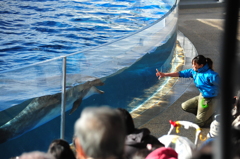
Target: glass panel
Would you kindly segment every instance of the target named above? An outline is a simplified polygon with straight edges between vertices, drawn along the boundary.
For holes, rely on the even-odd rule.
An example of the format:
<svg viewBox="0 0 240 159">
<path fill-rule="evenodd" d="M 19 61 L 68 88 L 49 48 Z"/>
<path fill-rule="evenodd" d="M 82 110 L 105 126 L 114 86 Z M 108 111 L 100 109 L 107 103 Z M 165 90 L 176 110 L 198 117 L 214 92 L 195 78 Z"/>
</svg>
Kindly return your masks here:
<svg viewBox="0 0 240 159">
<path fill-rule="evenodd" d="M 174 60 L 177 56 L 174 51 L 175 49 L 177 33 L 177 21 L 178 9 L 176 4 L 167 14 L 154 24 L 126 37 L 98 47 L 81 52 L 73 54 L 67 56 L 66 77 L 66 104 L 65 139 L 70 143 L 73 136 L 73 126 L 82 109 L 89 106 L 93 106 L 108 105 L 115 108 L 120 107 L 132 111 L 144 104 L 155 92 L 159 90 L 159 85 L 163 85 L 167 82 L 168 78 L 158 80 L 155 76 L 156 67 L 165 72 L 175 68 L 179 60 Z M 0 150 L 2 158 L 8 158 L 25 152 L 37 150 L 46 151 L 51 141 L 60 137 L 60 125 L 62 70 L 62 59 L 58 58 L 20 69 L 7 72 L 0 74 L 0 87 L 2 91 L 0 94 L 1 99 L 0 112 L 1 120 L 0 135 L 1 139 Z M 8 141 L 4 140 L 12 139 Z"/>
<path fill-rule="evenodd" d="M 67 56 L 67 95 L 67 108 L 68 112 L 66 114 L 66 139 L 69 140 L 73 137 L 73 126 L 82 109 L 89 106 L 95 106 L 108 105 L 115 108 L 119 107 L 124 108 L 130 111 L 134 110 L 143 104 L 157 91 L 159 91 L 159 85 L 163 85 L 170 81 L 169 78 L 165 78 L 158 80 L 155 76 L 156 67 L 165 72 L 173 71 L 179 63 L 175 50 L 177 31 L 177 9 L 175 9 L 167 16 L 157 22 L 152 26 L 144 29 L 126 38 L 124 38 L 100 47 Z"/>
<path fill-rule="evenodd" d="M 59 120 L 61 101 L 61 92 L 62 70 L 62 59 L 58 59 L 50 61 L 11 71 L 0 74 L 0 86 L 1 90 L 0 95 L 1 100 L 0 103 L 0 126 L 0 140 L 1 158 L 9 158 L 13 155 L 19 155 L 24 152 L 35 150 L 46 150 L 46 148 L 53 139 L 59 138 L 60 132 L 60 118 Z"/>
</svg>

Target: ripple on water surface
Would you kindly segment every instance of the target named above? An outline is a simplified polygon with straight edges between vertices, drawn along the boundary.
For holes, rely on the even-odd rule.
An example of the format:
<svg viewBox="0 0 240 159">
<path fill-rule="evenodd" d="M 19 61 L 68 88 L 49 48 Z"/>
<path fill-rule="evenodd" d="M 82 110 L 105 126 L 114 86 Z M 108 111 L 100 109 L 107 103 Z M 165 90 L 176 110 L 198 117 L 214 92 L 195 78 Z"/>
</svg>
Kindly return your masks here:
<svg viewBox="0 0 240 159">
<path fill-rule="evenodd" d="M 24 66 L 30 64 L 79 51 L 103 44 L 119 38 L 138 30 L 152 23 L 158 19 L 171 8 L 175 0 L 165 0 L 161 1 L 151 0 L 132 0 L 128 1 L 118 0 L 84 0 L 80 1 L 58 0 L 4 0 L 0 2 L 1 6 L 0 17 L 1 15 L 0 26 L 0 54 L 1 58 L 0 63 L 0 71 L 12 69 Z"/>
</svg>

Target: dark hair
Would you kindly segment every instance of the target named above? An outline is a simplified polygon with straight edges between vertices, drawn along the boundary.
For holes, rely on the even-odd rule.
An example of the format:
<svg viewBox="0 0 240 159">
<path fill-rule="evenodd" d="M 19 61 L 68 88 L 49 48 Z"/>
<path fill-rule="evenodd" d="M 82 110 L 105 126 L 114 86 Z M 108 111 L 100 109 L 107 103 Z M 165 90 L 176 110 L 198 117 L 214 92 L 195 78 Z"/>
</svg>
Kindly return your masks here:
<svg viewBox="0 0 240 159">
<path fill-rule="evenodd" d="M 193 62 L 195 62 L 199 65 L 204 64 L 202 65 L 208 64 L 209 67 L 212 71 L 213 69 L 213 61 L 209 58 L 207 58 L 202 55 L 197 55 L 199 56 L 194 57 L 192 61 Z"/>
<path fill-rule="evenodd" d="M 68 142 L 62 139 L 55 139 L 57 140 L 53 140 L 50 145 L 48 149 L 48 153 L 52 154 L 56 159 L 76 159 L 76 158 Z"/>
<path fill-rule="evenodd" d="M 117 108 L 120 112 L 122 117 L 123 117 L 124 122 L 126 126 L 126 133 L 127 135 L 132 133 L 133 131 L 134 133 L 135 127 L 131 114 L 125 109 L 121 108 Z"/>
</svg>

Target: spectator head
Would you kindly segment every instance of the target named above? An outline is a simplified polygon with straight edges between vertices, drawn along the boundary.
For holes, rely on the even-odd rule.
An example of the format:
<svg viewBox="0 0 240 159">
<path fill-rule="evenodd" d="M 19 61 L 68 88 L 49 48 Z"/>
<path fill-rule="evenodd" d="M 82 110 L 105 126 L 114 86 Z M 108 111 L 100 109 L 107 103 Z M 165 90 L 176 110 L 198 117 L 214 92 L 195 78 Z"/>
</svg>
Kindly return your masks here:
<svg viewBox="0 0 240 159">
<path fill-rule="evenodd" d="M 52 154 L 56 159 L 75 159 L 75 156 L 68 142 L 62 139 L 55 139 L 57 140 L 53 140 L 50 145 L 48 149 L 48 153 Z"/>
<path fill-rule="evenodd" d="M 125 126 L 122 118 L 118 110 L 105 106 L 100 107 L 88 107 L 83 110 L 80 117 L 75 124 L 75 134 L 77 138 L 75 143 L 76 147 L 77 156 L 80 158 L 84 158 L 88 157 L 101 159 L 106 158 L 122 158 L 124 149 L 125 133 Z"/>
<path fill-rule="evenodd" d="M 127 135 L 133 133 L 135 129 L 135 126 L 131 115 L 127 110 L 122 108 L 118 108 L 118 109 L 120 112 L 123 118 L 124 122 L 126 126 L 126 133 Z"/>
<path fill-rule="evenodd" d="M 53 155 L 46 153 L 38 151 L 32 151 L 34 152 L 24 153 L 20 156 L 19 155 L 19 159 L 55 159 Z"/>
</svg>

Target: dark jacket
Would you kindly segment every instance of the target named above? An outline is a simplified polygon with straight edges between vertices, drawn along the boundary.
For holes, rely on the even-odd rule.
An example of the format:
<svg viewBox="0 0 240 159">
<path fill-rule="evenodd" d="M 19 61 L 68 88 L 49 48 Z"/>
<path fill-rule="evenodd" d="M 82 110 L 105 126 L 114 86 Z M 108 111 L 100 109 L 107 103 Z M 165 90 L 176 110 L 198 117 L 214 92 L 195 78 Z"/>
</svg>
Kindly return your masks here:
<svg viewBox="0 0 240 159">
<path fill-rule="evenodd" d="M 160 147 L 164 147 L 164 145 L 155 137 L 151 135 L 149 129 L 145 128 L 141 128 L 143 129 L 135 129 L 135 131 L 130 134 L 126 136 L 125 145 L 125 158 L 127 159 L 131 159 L 134 154 L 139 150 L 144 149 L 146 148 L 147 144 L 151 144 L 154 150 L 155 149 Z"/>
</svg>

